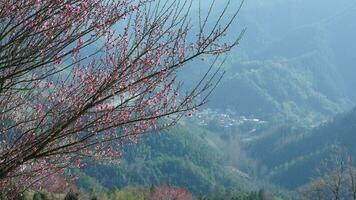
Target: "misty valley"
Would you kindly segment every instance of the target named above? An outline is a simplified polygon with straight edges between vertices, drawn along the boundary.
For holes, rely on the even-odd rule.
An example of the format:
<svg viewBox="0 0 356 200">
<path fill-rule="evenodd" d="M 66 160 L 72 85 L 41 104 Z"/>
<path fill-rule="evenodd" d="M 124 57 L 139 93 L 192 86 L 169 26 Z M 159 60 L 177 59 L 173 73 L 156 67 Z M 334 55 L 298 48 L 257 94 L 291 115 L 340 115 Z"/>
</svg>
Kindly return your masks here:
<svg viewBox="0 0 356 200">
<path fill-rule="evenodd" d="M 0 199 L 43 200 L 95 200 L 337 200 L 356 200 L 356 39 L 356 2 L 352 0 L 268 0 L 223 0 L 219 1 L 179 0 L 128 1 L 124 0 L 57 0 L 20 0 L 16 1 L 0 0 L 0 45 Z"/>
</svg>

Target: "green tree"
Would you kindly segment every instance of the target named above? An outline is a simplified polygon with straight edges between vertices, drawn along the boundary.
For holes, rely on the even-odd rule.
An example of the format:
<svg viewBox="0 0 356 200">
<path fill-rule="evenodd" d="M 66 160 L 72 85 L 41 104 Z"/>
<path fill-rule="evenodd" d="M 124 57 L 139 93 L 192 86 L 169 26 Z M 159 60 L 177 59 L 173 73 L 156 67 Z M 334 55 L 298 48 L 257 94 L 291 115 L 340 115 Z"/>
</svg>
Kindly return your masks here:
<svg viewBox="0 0 356 200">
<path fill-rule="evenodd" d="M 79 194 L 72 191 L 71 191 L 66 194 L 68 195 L 66 195 L 64 200 L 79 200 Z"/>
</svg>

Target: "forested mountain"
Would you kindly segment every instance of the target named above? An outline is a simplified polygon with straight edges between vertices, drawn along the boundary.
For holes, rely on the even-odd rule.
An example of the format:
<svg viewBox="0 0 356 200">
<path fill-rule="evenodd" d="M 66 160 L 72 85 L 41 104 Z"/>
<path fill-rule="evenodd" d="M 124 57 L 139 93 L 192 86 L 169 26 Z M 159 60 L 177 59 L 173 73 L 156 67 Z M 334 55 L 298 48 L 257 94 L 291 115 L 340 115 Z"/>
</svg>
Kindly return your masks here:
<svg viewBox="0 0 356 200">
<path fill-rule="evenodd" d="M 356 108 L 343 114 L 340 114 L 332 120 L 321 125 L 309 131 L 299 129 L 291 127 L 286 127 L 275 130 L 273 133 L 266 135 L 255 141 L 248 144 L 248 150 L 255 159 L 260 161 L 261 166 L 269 168 L 264 175 L 276 184 L 282 185 L 291 189 L 295 189 L 300 186 L 307 183 L 311 177 L 315 175 L 317 169 L 320 165 L 336 148 L 340 148 L 351 156 L 356 158 L 356 150 L 354 144 L 356 140 Z"/>
<path fill-rule="evenodd" d="M 193 125 L 186 124 L 184 125 L 178 125 L 168 131 L 164 131 L 160 133 L 153 133 L 140 141 L 127 147 L 123 151 L 123 159 L 118 163 L 109 164 L 111 165 L 90 162 L 85 169 L 78 184 L 82 187 L 86 189 L 103 187 L 109 189 L 115 187 L 123 188 L 130 185 L 133 186 L 150 187 L 152 185 L 168 184 L 185 188 L 197 195 L 202 194 L 206 194 L 215 187 L 247 187 L 248 180 L 248 176 L 234 167 L 215 144 L 214 141 L 209 141 L 210 137 L 208 135 L 213 133 Z"/>
<path fill-rule="evenodd" d="M 271 127 L 263 131 L 262 138 L 248 140 L 246 149 L 257 163 L 258 169 L 256 173 L 261 177 L 266 177 L 274 183 L 294 189 L 309 181 L 321 161 L 327 157 L 335 146 L 339 146 L 355 156 L 353 145 L 355 138 L 355 110 L 349 111 L 356 103 L 354 88 L 356 84 L 354 76 L 356 72 L 355 57 L 356 41 L 352 39 L 355 34 L 356 21 L 350 20 L 356 18 L 356 5 L 354 1 L 344 0 L 336 2 L 330 1 L 311 1 L 305 2 L 292 0 L 282 1 L 247 1 L 240 17 L 240 22 L 248 28 L 240 47 L 231 57 L 226 65 L 226 77 L 216 91 L 211 100 L 211 106 L 222 110 L 231 109 L 242 115 L 254 116 L 270 122 Z"/>
<path fill-rule="evenodd" d="M 231 109 L 242 115 L 255 116 L 268 121 L 273 121 L 278 123 L 291 121 L 301 123 L 313 123 L 327 119 L 340 112 L 349 109 L 354 106 L 355 94 L 352 87 L 356 83 L 351 74 L 356 74 L 355 58 L 352 54 L 356 48 L 356 43 L 353 39 L 355 22 L 350 20 L 356 17 L 356 6 L 354 2 L 349 0 L 344 0 L 336 2 L 328 1 L 313 1 L 303 2 L 294 0 L 280 1 L 275 0 L 267 2 L 252 0 L 244 2 L 235 31 L 239 32 L 245 26 L 247 30 L 239 47 L 230 54 L 224 67 L 226 74 L 220 85 L 210 99 L 210 107 L 222 110 Z M 199 77 L 199 71 L 193 74 L 190 69 L 186 76 L 189 80 Z M 238 1 L 233 1 L 238 5 Z"/>
</svg>

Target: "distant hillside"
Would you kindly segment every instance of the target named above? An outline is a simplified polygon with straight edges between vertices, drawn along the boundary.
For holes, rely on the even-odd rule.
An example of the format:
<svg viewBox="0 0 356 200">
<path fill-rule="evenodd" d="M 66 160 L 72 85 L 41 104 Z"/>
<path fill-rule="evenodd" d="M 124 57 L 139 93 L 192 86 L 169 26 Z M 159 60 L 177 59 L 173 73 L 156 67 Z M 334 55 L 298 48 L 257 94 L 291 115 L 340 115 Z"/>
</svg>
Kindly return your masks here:
<svg viewBox="0 0 356 200">
<path fill-rule="evenodd" d="M 311 63 L 320 60 L 316 62 L 323 62 L 321 57 L 314 57 L 318 55 L 306 55 L 297 60 L 293 59 L 289 60 L 254 61 L 244 62 L 240 64 L 234 69 L 229 69 L 228 73 L 214 94 L 211 98 L 210 106 L 224 110 L 229 109 L 233 110 L 242 115 L 251 116 L 255 116 L 264 120 L 278 122 L 308 122 L 319 121 L 342 110 L 344 104 L 342 95 L 339 94 L 337 89 L 330 85 L 330 80 L 320 83 L 322 74 L 317 74 L 316 70 L 310 69 L 304 64 L 298 64 L 304 62 L 309 64 L 310 67 L 316 67 L 322 64 Z M 323 74 L 329 78 L 332 73 L 327 71 Z"/>
<path fill-rule="evenodd" d="M 302 185 L 309 181 L 315 170 L 322 160 L 326 159 L 333 150 L 334 147 L 338 146 L 344 149 L 350 154 L 356 157 L 356 150 L 355 146 L 356 136 L 356 109 L 337 116 L 332 120 L 310 131 L 306 131 L 302 129 L 288 127 L 275 130 L 274 132 L 248 144 L 248 150 L 254 159 L 259 160 L 261 165 L 263 165 L 269 169 L 265 175 L 274 183 L 293 189 Z"/>
<path fill-rule="evenodd" d="M 204 135 L 209 134 L 205 130 L 197 128 L 193 126 L 183 126 L 179 125 L 168 131 L 165 131 L 158 135 L 153 134 L 135 144 L 124 149 L 122 161 L 118 164 L 107 165 L 103 165 L 96 163 L 92 163 L 85 168 L 78 185 L 86 189 L 103 187 L 108 188 L 117 187 L 122 188 L 129 185 L 150 187 L 151 185 L 168 184 L 185 188 L 196 194 L 205 194 L 209 192 L 216 186 L 223 187 L 247 186 L 247 175 L 230 166 L 227 160 L 219 150 L 210 142 L 204 139 Z"/>
<path fill-rule="evenodd" d="M 278 124 L 288 122 L 310 125 L 330 118 L 338 113 L 352 108 L 356 95 L 353 87 L 356 83 L 353 76 L 356 72 L 355 59 L 351 52 L 355 52 L 356 44 L 354 39 L 356 22 L 350 20 L 356 18 L 356 3 L 351 0 L 341 0 L 337 2 L 319 0 L 302 2 L 294 0 L 273 0 L 269 1 L 254 0 L 246 1 L 236 24 L 232 37 L 244 27 L 247 27 L 247 31 L 242 40 L 239 47 L 233 50 L 229 55 L 224 67 L 226 74 L 224 78 L 209 100 L 208 107 L 222 110 L 231 109 L 241 115 L 252 116 Z M 186 84 L 201 77 L 203 63 L 193 64 L 187 69 L 183 76 Z M 234 2 L 239 4 L 240 0 L 233 0 Z"/>
</svg>

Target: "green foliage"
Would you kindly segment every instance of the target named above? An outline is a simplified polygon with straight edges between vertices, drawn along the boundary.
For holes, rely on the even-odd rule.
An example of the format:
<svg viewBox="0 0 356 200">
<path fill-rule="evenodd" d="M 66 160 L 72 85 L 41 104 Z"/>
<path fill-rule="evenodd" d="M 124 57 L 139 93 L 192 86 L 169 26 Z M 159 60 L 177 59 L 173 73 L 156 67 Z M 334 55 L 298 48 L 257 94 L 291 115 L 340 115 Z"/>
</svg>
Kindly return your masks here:
<svg viewBox="0 0 356 200">
<path fill-rule="evenodd" d="M 259 160 L 268 170 L 264 176 L 269 178 L 273 182 L 278 183 L 290 189 L 294 189 L 307 183 L 316 173 L 315 169 L 320 165 L 321 161 L 329 157 L 335 148 L 340 147 L 354 157 L 356 156 L 356 151 L 353 144 L 356 140 L 356 128 L 355 124 L 356 118 L 356 109 L 337 116 L 333 119 L 310 130 L 288 126 L 277 129 L 255 141 L 251 141 L 247 149 L 255 159 Z"/>
<path fill-rule="evenodd" d="M 79 200 L 79 194 L 71 191 L 69 192 L 68 192 L 64 199 L 65 200 Z"/>
<path fill-rule="evenodd" d="M 173 193 L 169 193 L 166 189 L 154 191 L 156 187 L 145 188 L 141 188 L 133 187 L 129 186 L 121 189 L 115 188 L 108 191 L 97 192 L 90 194 L 83 192 L 78 193 L 70 192 L 66 194 L 64 200 L 75 200 L 79 199 L 102 200 L 146 200 L 150 199 L 157 200 L 156 198 L 158 197 L 162 198 L 167 197 L 167 200 L 176 200 L 171 198 L 175 198 L 186 200 L 192 198 L 191 194 L 183 189 L 169 186 L 165 186 L 162 188 L 171 188 Z M 209 194 L 203 196 L 199 196 L 193 197 L 193 200 L 282 200 L 264 191 L 265 190 L 248 191 L 240 189 L 239 190 L 231 189 L 224 189 L 219 187 L 215 187 Z M 27 200 L 41 200 L 41 195 L 42 193 L 36 192 L 33 198 L 24 198 Z M 52 199 L 46 197 L 44 199 Z M 54 193 L 49 195 L 54 196 Z"/>
<path fill-rule="evenodd" d="M 85 178 L 79 180 L 78 186 L 90 190 L 89 182 L 94 183 L 89 179 L 95 179 L 95 182 L 107 188 L 118 187 L 125 187 L 128 185 L 143 186 L 148 187 L 152 185 L 168 184 L 186 188 L 190 191 L 197 194 L 209 192 L 215 185 L 230 186 L 239 184 L 240 180 L 240 174 L 230 167 L 222 153 L 214 146 L 208 143 L 201 135 L 202 130 L 193 126 L 182 127 L 178 126 L 171 130 L 160 134 L 154 133 L 141 141 L 136 145 L 129 145 L 124 151 L 124 156 L 122 160 L 119 164 L 105 165 L 98 163 L 90 163 L 85 170 L 86 175 L 81 176 Z"/>
<path fill-rule="evenodd" d="M 264 190 L 254 191 L 232 190 L 230 189 L 225 190 L 217 188 L 215 188 L 213 192 L 212 192 L 206 197 L 199 197 L 198 200 L 277 200 L 277 198 L 267 193 Z"/>
<path fill-rule="evenodd" d="M 132 187 L 127 187 L 126 189 L 120 190 L 116 188 L 110 191 L 108 195 L 109 199 L 114 200 L 144 200 L 144 192 L 136 188 Z"/>
<path fill-rule="evenodd" d="M 296 67 L 303 64 L 293 63 L 295 61 L 278 60 L 276 61 L 256 61 L 239 64 L 240 67 L 234 71 L 230 70 L 213 97 L 212 96 L 210 106 L 224 110 L 229 109 L 235 111 L 240 115 L 250 116 L 252 115 L 265 120 L 276 123 L 291 122 L 298 124 L 306 123 L 311 124 L 315 121 L 325 119 L 325 116 L 331 116 L 342 109 L 341 103 L 333 100 L 333 93 L 328 96 L 316 88 L 314 81 L 315 77 L 314 73 L 302 68 Z M 308 57 L 300 59 L 310 59 Z M 340 95 L 334 94 L 341 98 Z M 332 90 L 337 92 L 337 89 Z"/>
<path fill-rule="evenodd" d="M 42 192 L 36 192 L 35 194 L 34 192 L 33 199 L 34 200 L 50 200 L 47 194 Z M 72 199 L 67 199 L 70 200 Z M 74 200 L 73 198 L 72 200 Z"/>
</svg>

